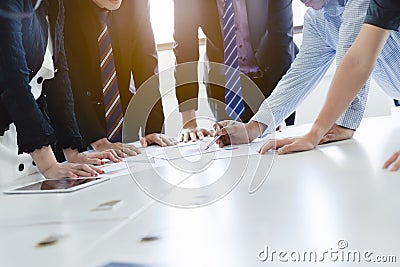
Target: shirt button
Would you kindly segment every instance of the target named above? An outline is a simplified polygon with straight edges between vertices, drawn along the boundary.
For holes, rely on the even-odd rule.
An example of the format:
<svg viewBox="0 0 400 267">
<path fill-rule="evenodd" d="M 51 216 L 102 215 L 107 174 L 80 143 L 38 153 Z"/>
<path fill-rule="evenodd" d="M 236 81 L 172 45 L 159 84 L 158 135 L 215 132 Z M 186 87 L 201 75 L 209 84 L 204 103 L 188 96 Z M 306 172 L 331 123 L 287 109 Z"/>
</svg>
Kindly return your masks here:
<svg viewBox="0 0 400 267">
<path fill-rule="evenodd" d="M 43 81 L 43 77 L 38 77 L 37 82 L 39 84 L 41 84 Z"/>
<path fill-rule="evenodd" d="M 18 169 L 21 173 L 24 169 L 24 164 L 20 163 L 22 164 L 19 164 Z"/>
<path fill-rule="evenodd" d="M 100 105 L 101 105 L 101 102 L 98 102 L 95 104 Z"/>
<path fill-rule="evenodd" d="M 86 94 L 89 98 L 91 96 L 91 92 L 89 91 L 87 91 Z"/>
<path fill-rule="evenodd" d="M 243 46 L 244 45 L 239 45 L 239 48 L 242 48 Z"/>
</svg>

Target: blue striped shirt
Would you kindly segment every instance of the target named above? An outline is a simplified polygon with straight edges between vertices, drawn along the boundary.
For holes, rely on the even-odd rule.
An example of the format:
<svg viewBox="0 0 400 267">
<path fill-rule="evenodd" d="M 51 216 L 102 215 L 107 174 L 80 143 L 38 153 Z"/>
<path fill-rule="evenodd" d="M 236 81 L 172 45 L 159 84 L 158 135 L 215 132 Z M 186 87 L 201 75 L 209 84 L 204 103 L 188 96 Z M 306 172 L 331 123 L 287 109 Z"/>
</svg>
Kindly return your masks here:
<svg viewBox="0 0 400 267">
<path fill-rule="evenodd" d="M 312 91 L 324 76 L 335 57 L 338 65 L 351 46 L 358 34 L 363 23 L 369 4 L 369 0 L 346 0 L 343 7 L 338 0 L 332 0 L 321 10 L 308 9 L 304 17 L 303 40 L 300 51 L 288 72 L 283 77 L 271 95 L 262 104 L 252 119 L 268 126 L 266 133 L 270 133 L 289 115 L 293 112 Z M 372 73 L 372 77 L 385 92 L 393 98 L 400 99 L 400 32 L 392 32 L 382 52 Z M 357 129 L 362 119 L 368 97 L 369 79 L 346 111 L 342 115 L 336 123 L 341 126 L 352 129 Z"/>
</svg>

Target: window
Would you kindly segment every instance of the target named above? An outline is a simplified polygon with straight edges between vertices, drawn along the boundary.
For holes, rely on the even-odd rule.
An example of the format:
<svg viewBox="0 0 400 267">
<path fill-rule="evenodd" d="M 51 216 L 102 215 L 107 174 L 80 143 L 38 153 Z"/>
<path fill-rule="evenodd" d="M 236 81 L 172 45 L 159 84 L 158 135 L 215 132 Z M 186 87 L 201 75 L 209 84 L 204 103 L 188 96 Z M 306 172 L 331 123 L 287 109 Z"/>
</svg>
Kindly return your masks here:
<svg viewBox="0 0 400 267">
<path fill-rule="evenodd" d="M 157 44 L 168 43 L 174 42 L 173 41 L 173 0 L 150 0 L 151 10 L 151 19 L 154 33 Z M 294 22 L 294 26 L 301 26 L 303 23 L 303 17 L 307 7 L 298 0 L 293 0 Z M 275 1 L 280 1 L 278 0 L 272 0 Z"/>
</svg>

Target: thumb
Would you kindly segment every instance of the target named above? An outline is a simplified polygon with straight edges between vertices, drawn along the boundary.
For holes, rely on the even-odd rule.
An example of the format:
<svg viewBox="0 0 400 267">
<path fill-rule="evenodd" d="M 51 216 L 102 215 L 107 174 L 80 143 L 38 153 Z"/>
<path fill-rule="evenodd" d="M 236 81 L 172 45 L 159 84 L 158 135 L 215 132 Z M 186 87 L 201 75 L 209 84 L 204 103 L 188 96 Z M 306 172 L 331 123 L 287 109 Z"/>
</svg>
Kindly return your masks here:
<svg viewBox="0 0 400 267">
<path fill-rule="evenodd" d="M 278 149 L 278 153 L 279 155 L 291 153 L 291 152 L 296 151 L 296 146 L 293 144 L 288 144 Z"/>
<path fill-rule="evenodd" d="M 334 141 L 336 136 L 337 135 L 331 134 L 326 134 L 320 141 L 318 144 L 323 144 L 327 142 Z"/>
<path fill-rule="evenodd" d="M 148 145 L 146 138 L 147 137 L 142 137 L 144 138 L 141 138 L 140 142 L 142 146 L 143 147 L 147 147 Z"/>
</svg>

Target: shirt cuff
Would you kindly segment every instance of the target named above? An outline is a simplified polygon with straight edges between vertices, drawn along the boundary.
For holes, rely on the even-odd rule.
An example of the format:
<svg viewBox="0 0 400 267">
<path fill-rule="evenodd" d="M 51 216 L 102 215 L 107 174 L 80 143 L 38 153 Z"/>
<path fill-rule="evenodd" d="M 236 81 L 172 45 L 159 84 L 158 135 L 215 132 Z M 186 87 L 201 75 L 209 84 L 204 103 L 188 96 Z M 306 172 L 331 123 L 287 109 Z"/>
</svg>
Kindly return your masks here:
<svg viewBox="0 0 400 267">
<path fill-rule="evenodd" d="M 30 137 L 29 143 L 25 143 L 18 138 L 18 154 L 26 153 L 30 153 L 37 149 L 41 149 L 43 147 L 55 144 L 56 140 L 56 137 L 54 133 L 53 133 L 46 135 L 44 134 L 35 139 L 31 138 Z"/>
<path fill-rule="evenodd" d="M 351 107 L 346 110 L 336 122 L 337 125 L 344 127 L 349 129 L 356 130 L 359 126 L 363 117 L 363 112 L 357 109 L 352 109 Z"/>
<path fill-rule="evenodd" d="M 274 116 L 272 112 L 268 109 L 263 108 L 264 104 L 260 107 L 260 108 L 258 112 L 250 119 L 253 121 L 255 121 L 263 124 L 267 126 L 266 130 L 264 132 L 260 137 L 264 137 L 268 134 L 275 132 L 276 127 L 275 122 Z"/>
</svg>

